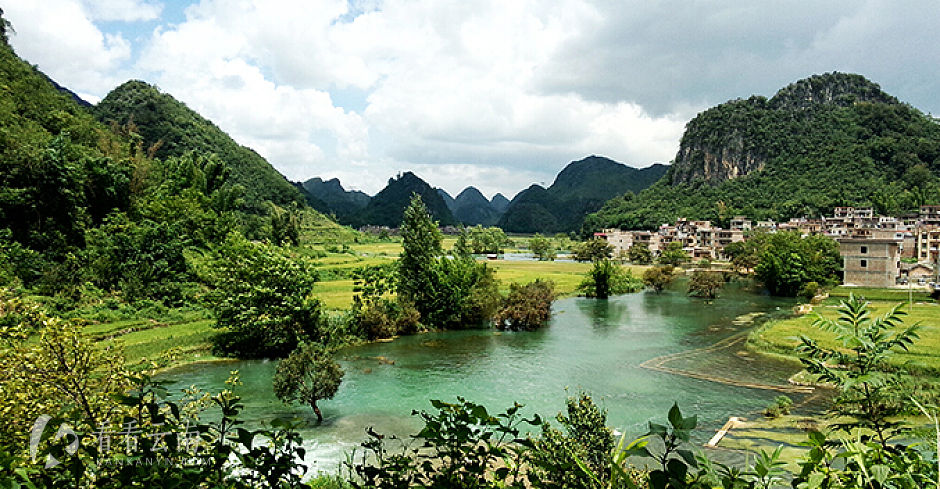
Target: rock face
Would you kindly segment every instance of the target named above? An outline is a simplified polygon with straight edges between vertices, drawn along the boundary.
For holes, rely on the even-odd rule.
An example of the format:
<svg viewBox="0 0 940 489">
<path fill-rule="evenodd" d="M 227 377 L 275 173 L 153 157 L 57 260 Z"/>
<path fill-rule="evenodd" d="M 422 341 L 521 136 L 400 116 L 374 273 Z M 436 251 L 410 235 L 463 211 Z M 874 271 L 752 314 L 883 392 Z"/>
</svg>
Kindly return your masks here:
<svg viewBox="0 0 940 489">
<path fill-rule="evenodd" d="M 699 181 L 714 185 L 765 169 L 767 162 L 780 152 L 777 134 L 785 122 L 814 117 L 819 110 L 828 106 L 848 107 L 859 103 L 874 103 L 897 104 L 898 100 L 882 91 L 878 85 L 857 74 L 829 73 L 810 77 L 791 84 L 780 90 L 770 99 L 758 96 L 730 101 L 702 112 L 688 123 L 670 174 L 672 185 L 688 184 Z"/>
</svg>

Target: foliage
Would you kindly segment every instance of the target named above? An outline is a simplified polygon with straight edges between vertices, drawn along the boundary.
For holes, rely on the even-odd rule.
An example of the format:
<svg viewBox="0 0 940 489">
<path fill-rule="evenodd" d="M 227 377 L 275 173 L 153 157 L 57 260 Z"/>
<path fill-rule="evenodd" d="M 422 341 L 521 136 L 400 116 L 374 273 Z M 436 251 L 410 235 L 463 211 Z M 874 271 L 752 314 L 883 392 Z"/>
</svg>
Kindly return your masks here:
<svg viewBox="0 0 940 489">
<path fill-rule="evenodd" d="M 765 417 L 772 418 L 776 418 L 782 415 L 789 415 L 794 402 L 787 396 L 782 395 L 775 398 L 773 402 L 764 409 L 762 413 Z"/>
<path fill-rule="evenodd" d="M 892 355 L 899 350 L 907 351 L 918 337 L 919 324 L 904 328 L 902 304 L 898 304 L 882 316 L 872 318 L 869 303 L 852 295 L 839 305 L 839 316 L 837 320 L 827 319 L 816 313 L 814 327 L 834 333 L 843 348 L 829 349 L 821 347 L 812 339 L 802 335 L 799 349 L 801 360 L 808 372 L 817 376 L 822 381 L 834 384 L 840 391 L 832 409 L 837 414 L 854 418 L 850 422 L 838 424 L 838 428 L 849 431 L 858 428 L 870 429 L 875 435 L 875 441 L 887 449 L 889 440 L 898 433 L 900 425 L 896 417 L 910 409 L 907 391 L 898 372 L 890 368 L 888 363 Z M 868 435 L 863 435 L 862 441 L 867 443 Z"/>
<path fill-rule="evenodd" d="M 214 348 L 217 354 L 249 358 L 283 357 L 292 351 L 300 341 L 319 341 L 321 316 L 319 300 L 310 297 L 317 275 L 310 262 L 300 257 L 288 256 L 284 250 L 271 245 L 249 242 L 237 234 L 232 234 L 212 255 L 208 263 L 202 266 L 201 276 L 215 287 L 211 295 L 212 308 L 217 320 L 217 326 L 221 331 L 214 339 Z"/>
<path fill-rule="evenodd" d="M 212 396 L 194 390 L 187 393 L 183 403 L 166 400 L 166 388 L 146 376 L 132 377 L 127 389 L 115 396 L 110 413 L 114 422 L 87 425 L 75 415 L 49 419 L 50 424 L 41 437 L 36 462 L 17 454 L 4 461 L 4 467 L 0 468 L 0 485 L 7 487 L 99 487 L 103 488 L 146 487 L 172 488 L 181 487 L 275 488 L 299 486 L 307 469 L 301 461 L 305 454 L 299 434 L 287 423 L 275 421 L 270 429 L 249 430 L 242 427 L 238 417 L 243 408 L 239 396 L 230 388 Z M 53 427 L 61 425 L 75 428 L 74 433 L 58 439 Z M 217 421 L 205 423 L 199 420 L 210 408 L 220 414 Z M 232 389 L 239 384 L 235 371 L 227 383 Z M 45 460 L 61 462 L 43 467 Z M 74 441 L 74 451 L 66 445 Z"/>
<path fill-rule="evenodd" d="M 631 271 L 606 259 L 595 262 L 578 288 L 580 294 L 590 298 L 606 299 L 611 295 L 638 292 L 644 287 L 643 281 L 633 275 Z"/>
<path fill-rule="evenodd" d="M 611 257 L 613 250 L 613 246 L 608 243 L 604 238 L 593 238 L 572 246 L 573 257 L 575 261 L 582 262 L 604 260 Z"/>
<path fill-rule="evenodd" d="M 688 288 L 688 292 L 693 295 L 706 299 L 714 299 L 718 297 L 718 292 L 725 283 L 724 272 L 714 272 L 702 270 L 695 270 L 689 280 Z"/>
<path fill-rule="evenodd" d="M 154 157 L 162 159 L 181 156 L 192 151 L 202 154 L 214 153 L 232 169 L 232 181 L 245 189 L 244 200 L 246 208 L 256 214 L 266 214 L 266 201 L 283 206 L 293 203 L 304 205 L 305 200 L 300 190 L 293 186 L 263 158 L 251 149 L 239 145 L 213 123 L 207 120 L 168 94 L 162 93 L 154 86 L 138 80 L 131 80 L 117 87 L 96 105 L 94 111 L 99 120 L 109 123 L 124 124 L 132 120 L 143 145 L 151 150 Z"/>
<path fill-rule="evenodd" d="M 755 275 L 773 295 L 795 297 L 808 282 L 814 282 L 826 286 L 835 283 L 842 262 L 837 243 L 827 236 L 813 235 L 803 237 L 797 232 L 780 232 L 760 235 L 753 246 L 760 251 L 760 258 L 755 268 Z"/>
<path fill-rule="evenodd" d="M 401 222 L 402 250 L 398 264 L 399 268 L 397 290 L 399 296 L 414 303 L 424 318 L 429 314 L 436 283 L 436 265 L 438 257 L 443 254 L 441 246 L 442 236 L 419 195 L 414 194 Z"/>
<path fill-rule="evenodd" d="M 497 227 L 484 227 L 477 225 L 478 226 L 468 227 L 463 230 L 459 238 L 465 239 L 472 253 L 477 254 L 498 254 L 503 252 L 503 248 L 510 243 L 509 239 L 501 229 Z"/>
<path fill-rule="evenodd" d="M 667 244 L 662 250 L 657 260 L 658 263 L 662 265 L 667 265 L 675 267 L 680 265 L 689 261 L 688 253 L 684 250 L 681 242 L 673 241 Z"/>
<path fill-rule="evenodd" d="M 119 393 L 127 386 L 123 361 L 123 353 L 111 346 L 99 348 L 91 339 L 82 334 L 83 321 L 50 316 L 37 304 L 18 298 L 9 289 L 0 289 L 0 386 L 0 412 L 4 421 L 0 426 L 0 449 L 22 449 L 21 437 L 39 415 L 50 413 L 69 417 L 84 426 L 95 426 L 109 415 L 112 396 Z"/>
<path fill-rule="evenodd" d="M 553 261 L 556 257 L 556 250 L 551 240 L 537 233 L 529 240 L 528 246 L 535 257 L 540 261 Z"/>
<path fill-rule="evenodd" d="M 420 314 L 412 304 L 400 298 L 391 296 L 396 287 L 397 269 L 394 263 L 360 268 L 353 272 L 355 297 L 353 297 L 352 320 L 356 323 L 353 331 L 368 339 L 388 338 L 400 334 L 411 334 L 420 331 Z"/>
<path fill-rule="evenodd" d="M 575 397 L 569 397 L 566 402 L 566 414 L 559 413 L 555 418 L 564 430 L 559 430 L 547 422 L 542 425 L 540 438 L 534 440 L 528 460 L 533 469 L 529 478 L 533 487 L 548 488 L 591 489 L 607 483 L 610 475 L 606 470 L 611 455 L 614 449 L 614 440 L 612 430 L 607 427 L 606 411 L 599 408 L 588 394 L 582 393 Z M 596 481 L 585 473 L 578 464 L 592 473 L 597 474 Z"/>
<path fill-rule="evenodd" d="M 441 489 L 526 487 L 521 472 L 525 446 L 530 443 L 522 437 L 521 425 L 539 426 L 543 423 L 538 416 L 526 420 L 518 413 L 522 405 L 516 404 L 500 414 L 492 415 L 484 406 L 458 398 L 456 404 L 435 400 L 430 401 L 436 412 L 414 411 L 424 422 L 424 428 L 412 438 L 411 442 L 421 444 L 415 449 L 404 443 L 395 451 L 386 448 L 386 436 L 368 430 L 370 439 L 362 444 L 364 451 L 359 462 L 349 464 L 359 480 L 352 481 L 356 488 L 397 489 L 420 487 Z M 387 440 L 397 440 L 394 436 Z"/>
<path fill-rule="evenodd" d="M 502 302 L 493 319 L 496 328 L 501 330 L 522 331 L 533 331 L 543 326 L 551 319 L 551 304 L 555 297 L 554 284 L 550 281 L 538 279 L 525 285 L 514 283 L 510 284 L 510 290 L 508 295 Z"/>
<path fill-rule="evenodd" d="M 642 265 L 651 264 L 653 261 L 653 255 L 647 243 L 634 243 L 628 250 L 628 258 L 631 263 Z"/>
<path fill-rule="evenodd" d="M 652 288 L 655 292 L 659 293 L 661 292 L 672 283 L 675 273 L 673 267 L 668 265 L 651 267 L 645 270 L 642 276 L 643 283 L 648 287 Z"/>
<path fill-rule="evenodd" d="M 399 297 L 416 307 L 424 325 L 441 328 L 458 328 L 480 325 L 491 317 L 499 302 L 498 284 L 492 271 L 484 264 L 476 263 L 466 251 L 466 247 L 452 259 L 443 256 L 440 232 L 428 213 L 420 196 L 415 195 L 406 211 L 401 229 L 403 250 L 399 262 L 397 289 Z"/>
<path fill-rule="evenodd" d="M 298 402 L 306 403 L 313 409 L 317 416 L 318 422 L 322 422 L 323 416 L 317 404 L 319 400 L 332 399 L 340 386 L 344 373 L 339 364 L 333 359 L 330 351 L 318 344 L 302 343 L 286 358 L 279 361 L 273 381 L 273 388 L 276 396 L 285 403 Z"/>
</svg>

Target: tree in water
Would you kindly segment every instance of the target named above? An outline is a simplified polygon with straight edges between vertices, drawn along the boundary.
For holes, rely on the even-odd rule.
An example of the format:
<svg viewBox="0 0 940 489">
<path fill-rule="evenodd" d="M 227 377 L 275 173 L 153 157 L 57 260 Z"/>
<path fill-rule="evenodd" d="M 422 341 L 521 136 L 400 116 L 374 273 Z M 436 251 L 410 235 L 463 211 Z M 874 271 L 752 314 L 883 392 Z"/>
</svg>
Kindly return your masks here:
<svg viewBox="0 0 940 489">
<path fill-rule="evenodd" d="M 280 361 L 277 367 L 273 384 L 275 394 L 283 403 L 302 402 L 311 406 L 318 418 L 318 422 L 322 422 L 323 416 L 317 404 L 319 400 L 332 399 L 336 393 L 344 375 L 342 368 L 333 358 L 329 350 L 318 344 L 303 343 L 285 359 Z"/>
</svg>

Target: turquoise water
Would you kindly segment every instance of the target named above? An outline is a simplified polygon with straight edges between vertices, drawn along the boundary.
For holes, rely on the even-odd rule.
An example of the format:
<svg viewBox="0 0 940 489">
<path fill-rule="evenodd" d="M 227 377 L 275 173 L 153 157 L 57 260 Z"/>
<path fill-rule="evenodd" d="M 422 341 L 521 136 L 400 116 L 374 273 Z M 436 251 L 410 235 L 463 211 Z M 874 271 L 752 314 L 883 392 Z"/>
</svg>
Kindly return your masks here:
<svg viewBox="0 0 940 489">
<path fill-rule="evenodd" d="M 410 413 L 416 409 L 430 409 L 429 399 L 454 400 L 458 395 L 485 405 L 494 413 L 517 401 L 527 406 L 523 412 L 552 417 L 563 408 L 566 396 L 585 389 L 609 411 L 609 424 L 628 433 L 641 433 L 649 419 L 662 418 L 675 400 L 686 413 L 700 415 L 699 440 L 704 441 L 730 416 L 745 416 L 763 408 L 780 393 L 732 386 L 648 370 L 638 366 L 644 361 L 662 355 L 710 345 L 751 326 L 733 324 L 743 314 L 787 310 L 793 303 L 744 291 L 741 285 L 730 284 L 719 299 L 709 304 L 674 290 L 658 294 L 647 292 L 616 297 L 605 301 L 575 298 L 556 301 L 550 326 L 537 332 L 503 333 L 487 330 L 430 333 L 343 349 L 337 355 L 347 374 L 334 400 L 319 403 L 326 420 L 319 427 L 309 406 L 285 406 L 274 397 L 270 385 L 276 362 L 248 361 L 188 366 L 166 375 L 174 390 L 194 385 L 209 391 L 220 391 L 230 370 L 239 370 L 243 384 L 239 391 L 246 407 L 243 418 L 251 424 L 282 417 L 303 419 L 307 425 L 302 432 L 309 445 L 308 461 L 318 470 L 333 471 L 343 459 L 343 453 L 365 439 L 364 429 L 374 427 L 375 431 L 405 435 L 416 432 L 419 426 Z M 795 371 L 794 366 L 763 359 L 740 362 L 733 352 L 722 351 L 707 355 L 695 368 L 705 372 L 778 384 Z"/>
</svg>

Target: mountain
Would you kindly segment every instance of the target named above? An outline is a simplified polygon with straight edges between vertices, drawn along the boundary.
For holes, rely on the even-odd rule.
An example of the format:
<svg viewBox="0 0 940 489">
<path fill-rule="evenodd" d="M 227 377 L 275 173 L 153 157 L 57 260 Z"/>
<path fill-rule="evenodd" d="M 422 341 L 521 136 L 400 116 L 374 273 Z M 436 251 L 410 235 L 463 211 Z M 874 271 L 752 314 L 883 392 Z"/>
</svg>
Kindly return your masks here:
<svg viewBox="0 0 940 489">
<path fill-rule="evenodd" d="M 420 195 L 432 216 L 441 226 L 454 225 L 458 223 L 438 191 L 411 172 L 406 172 L 395 178 L 389 179 L 387 186 L 372 198 L 369 202 L 352 220 L 357 226 L 370 225 L 396 227 L 400 225 L 405 210 L 409 204 L 413 193 Z"/>
<path fill-rule="evenodd" d="M 324 202 L 327 208 L 327 213 L 332 213 L 342 222 L 347 221 L 369 203 L 371 197 L 363 192 L 354 190 L 347 190 L 343 188 L 339 180 L 335 178 L 325 181 L 317 176 L 302 183 L 303 189 L 312 197 Z"/>
<path fill-rule="evenodd" d="M 505 212 L 508 207 L 511 201 L 500 193 L 496 193 L 493 197 L 490 202 L 492 206 L 495 210 L 501 214 Z"/>
<path fill-rule="evenodd" d="M 454 207 L 452 208 L 455 218 L 462 223 L 468 225 L 479 225 L 490 226 L 495 225 L 502 213 L 494 208 L 490 201 L 485 198 L 479 190 L 472 186 L 465 189 L 456 197 Z"/>
<path fill-rule="evenodd" d="M 453 213 L 455 210 L 455 199 L 447 192 L 441 188 L 437 188 L 436 191 L 441 197 L 444 201 L 449 210 Z"/>
<path fill-rule="evenodd" d="M 293 185 L 261 156 L 251 149 L 240 145 L 214 124 L 168 94 L 160 92 L 156 87 L 142 81 L 134 80 L 124 83 L 113 90 L 94 108 L 94 112 L 102 122 L 122 125 L 131 121 L 142 138 L 145 148 L 155 148 L 154 156 L 161 159 L 172 156 L 180 156 L 189 151 L 200 153 L 215 153 L 232 168 L 234 182 L 245 187 L 245 202 L 248 207 L 257 212 L 265 212 L 264 201 L 268 200 L 281 205 L 305 202 L 303 191 Z"/>
<path fill-rule="evenodd" d="M 585 215 L 597 211 L 606 201 L 619 194 L 641 191 L 661 178 L 668 167 L 659 163 L 639 170 L 600 156 L 591 156 L 584 159 L 572 162 L 559 173 L 551 186 L 546 189 L 536 184 L 519 193 L 512 201 L 497 224 L 505 230 L 512 232 L 565 232 L 579 229 Z"/>
<path fill-rule="evenodd" d="M 940 125 L 929 116 L 883 92 L 878 85 L 857 74 L 830 73 L 808 77 L 782 88 L 770 99 L 760 96 L 729 101 L 700 113 L 688 123 L 675 159 L 663 181 L 634 196 L 629 194 L 610 200 L 599 212 L 586 219 L 584 232 L 606 227 L 639 228 L 651 229 L 680 217 L 707 219 L 723 225 L 734 215 L 745 215 L 755 219 L 785 220 L 792 217 L 829 215 L 836 206 L 873 206 L 879 214 L 900 215 L 915 209 L 920 205 L 940 202 L 937 173 L 940 168 Z"/>
</svg>

